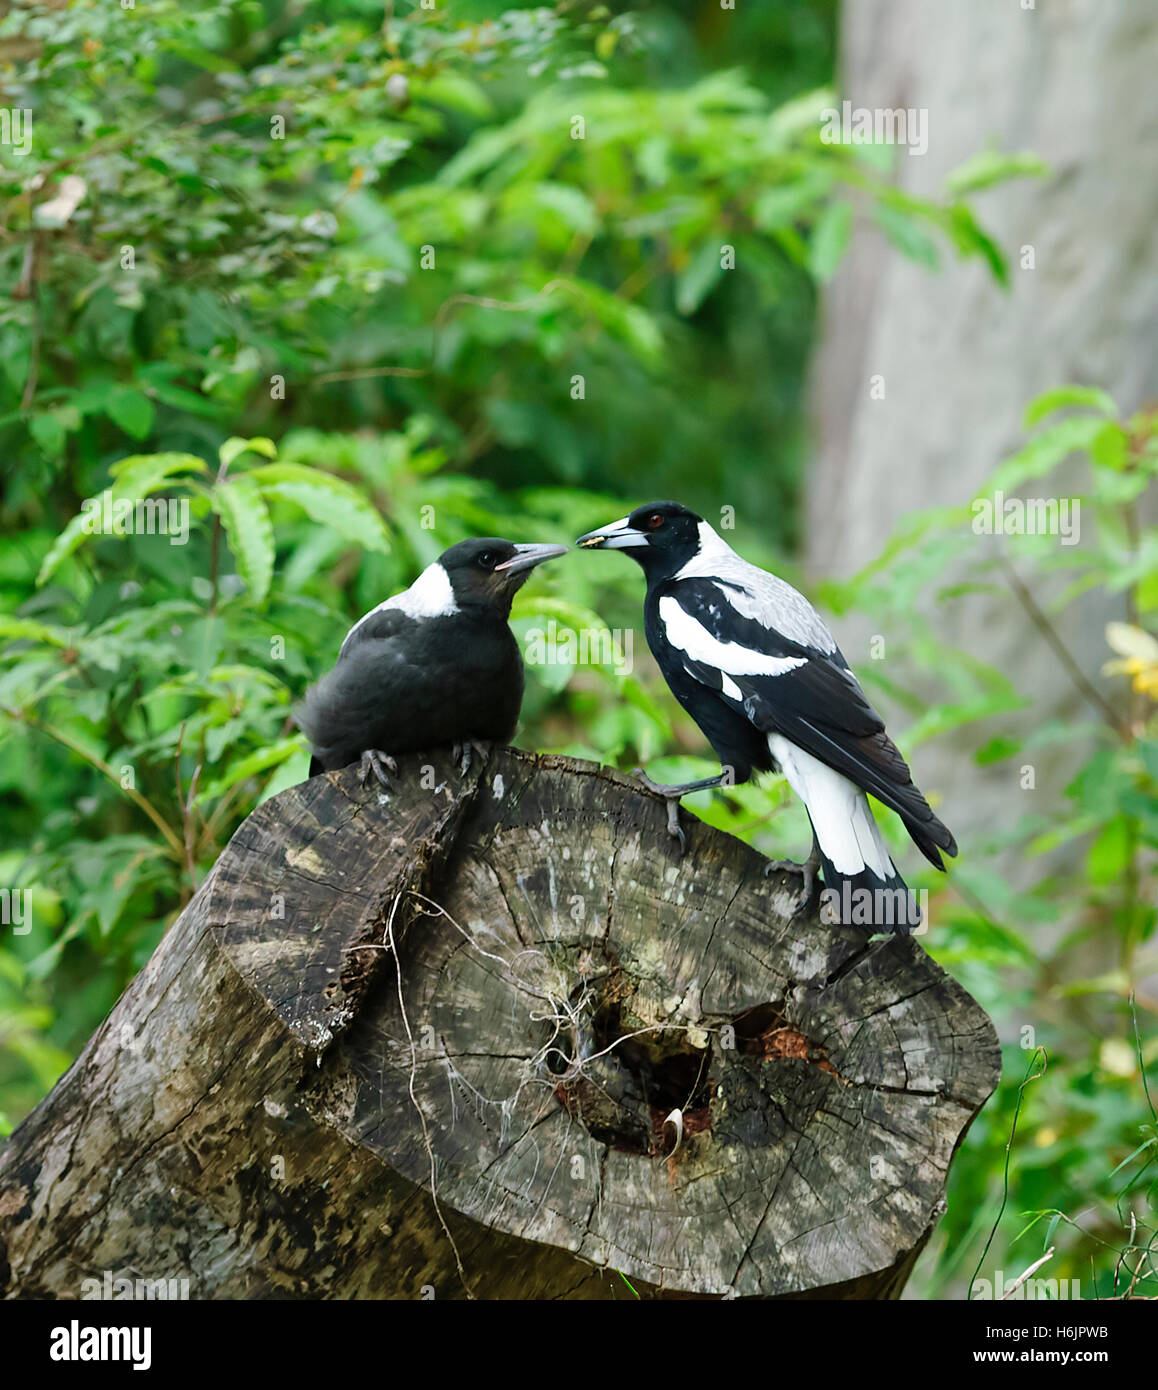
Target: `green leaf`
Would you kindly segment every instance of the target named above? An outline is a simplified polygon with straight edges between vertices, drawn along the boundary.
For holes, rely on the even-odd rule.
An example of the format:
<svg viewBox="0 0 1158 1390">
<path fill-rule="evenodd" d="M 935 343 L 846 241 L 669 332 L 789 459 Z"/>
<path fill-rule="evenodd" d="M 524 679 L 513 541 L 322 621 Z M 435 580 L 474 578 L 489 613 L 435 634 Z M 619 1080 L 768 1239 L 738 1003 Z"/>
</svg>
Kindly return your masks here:
<svg viewBox="0 0 1158 1390">
<path fill-rule="evenodd" d="M 246 475 L 256 480 L 266 495 L 293 502 L 315 521 L 366 548 L 385 552 L 389 550 L 389 538 L 381 518 L 376 510 L 356 488 L 326 472 L 298 464 L 278 463 L 260 466 Z"/>
<path fill-rule="evenodd" d="M 214 800 L 238 782 L 279 765 L 306 747 L 303 735 L 295 734 L 281 740 L 228 764 L 224 774 L 204 788 L 197 797 L 198 804 L 203 804 Z"/>
<path fill-rule="evenodd" d="M 937 244 L 927 235 L 913 214 L 881 202 L 873 210 L 873 217 L 891 243 L 911 259 L 933 268 L 937 268 L 940 259 Z"/>
<path fill-rule="evenodd" d="M 144 439 L 152 428 L 155 416 L 155 409 L 149 398 L 140 392 L 128 387 L 117 387 L 110 393 L 105 404 L 105 409 L 110 418 L 123 430 L 135 439 Z"/>
<path fill-rule="evenodd" d="M 983 151 L 971 157 L 946 177 L 946 191 L 955 196 L 963 196 L 1013 178 L 1045 176 L 1049 171 L 1048 166 L 1040 157 L 1027 152 L 1007 154 L 994 151 Z"/>
<path fill-rule="evenodd" d="M 115 483 L 113 494 L 137 497 L 147 495 L 182 473 L 195 472 L 208 473 L 208 466 L 205 460 L 191 454 L 176 452 L 126 456 L 110 467 L 109 472 Z"/>
<path fill-rule="evenodd" d="M 974 756 L 976 762 L 980 767 L 1005 760 L 1017 754 L 1022 748 L 1021 740 L 1009 737 L 997 736 L 988 741 L 977 750 Z"/>
<path fill-rule="evenodd" d="M 264 437 L 259 437 L 247 439 L 239 437 L 231 437 L 219 448 L 219 458 L 222 468 L 227 468 L 241 455 L 247 452 L 257 453 L 274 460 L 277 455 L 277 448 L 273 441 Z"/>
<path fill-rule="evenodd" d="M 109 490 L 113 501 L 123 497 L 134 501 L 147 496 L 158 490 L 180 473 L 206 471 L 207 466 L 203 460 L 192 455 L 180 453 L 162 453 L 153 455 L 132 455 L 120 461 L 109 470 L 115 482 Z M 91 508 L 83 508 L 69 522 L 50 548 L 42 564 L 36 580 L 37 587 L 42 586 L 66 556 L 76 550 L 88 534 L 101 534 L 90 517 Z M 99 508 L 102 498 L 87 499 Z"/>
<path fill-rule="evenodd" d="M 1152 571 L 1146 575 L 1139 581 L 1135 593 L 1135 600 L 1140 612 L 1151 613 L 1158 609 L 1158 571 Z"/>
<path fill-rule="evenodd" d="M 268 594 L 272 578 L 275 553 L 273 530 L 267 506 L 258 483 L 249 475 L 241 475 L 216 486 L 211 493 L 211 502 L 216 513 L 220 516 L 239 570 L 255 603 L 261 604 Z"/>
<path fill-rule="evenodd" d="M 828 281 L 834 274 L 849 242 L 853 221 L 853 207 L 847 200 L 838 200 L 829 204 L 814 228 L 809 246 L 809 269 L 814 278 L 822 282 Z"/>
<path fill-rule="evenodd" d="M 1133 840 L 1127 818 L 1123 816 L 1117 816 L 1105 825 L 1091 846 L 1087 856 L 1087 873 L 1092 884 L 1105 885 L 1119 880 L 1127 867 Z"/>
<path fill-rule="evenodd" d="M 988 264 L 995 278 L 1002 287 L 1008 288 L 1009 280 L 1008 266 L 1004 254 L 996 243 L 980 225 L 967 205 L 958 202 L 950 209 L 946 228 L 959 252 L 966 256 L 978 256 Z"/>
<path fill-rule="evenodd" d="M 0 613 L 0 638 L 33 640 L 59 647 L 65 647 L 71 644 L 72 636 L 68 630 L 60 627 L 46 625 L 30 619 Z"/>
<path fill-rule="evenodd" d="M 44 414 L 33 416 L 29 422 L 30 433 L 46 454 L 53 458 L 59 458 L 65 448 L 66 432 L 63 423 L 56 412 L 49 412 Z"/>
<path fill-rule="evenodd" d="M 1091 443 L 1089 452 L 1095 463 L 1104 468 L 1119 472 L 1125 469 L 1129 461 L 1129 437 L 1126 431 L 1114 421 L 1109 421 L 1102 428 Z"/>
<path fill-rule="evenodd" d="M 676 306 L 680 314 L 687 317 L 696 311 L 723 273 L 721 262 L 721 248 L 719 242 L 709 241 L 702 244 L 676 280 Z"/>
<path fill-rule="evenodd" d="M 823 179 L 805 179 L 763 190 L 756 198 L 751 207 L 751 215 L 754 225 L 760 230 L 766 232 L 793 224 L 807 212 L 828 189 L 830 181 Z"/>
<path fill-rule="evenodd" d="M 1108 393 L 1098 388 L 1071 385 L 1052 389 L 1037 396 L 1027 407 L 1024 417 L 1024 427 L 1028 430 L 1037 424 L 1046 416 L 1067 406 L 1091 408 L 1112 417 L 1117 415 L 1116 403 Z"/>
<path fill-rule="evenodd" d="M 1046 475 L 1074 451 L 1088 449 L 1105 424 L 1100 416 L 1087 415 L 1065 418 L 1041 431 L 1016 453 L 1005 460 L 993 476 L 983 496 L 992 491 L 1007 491 L 1019 487 L 1023 482 Z"/>
</svg>

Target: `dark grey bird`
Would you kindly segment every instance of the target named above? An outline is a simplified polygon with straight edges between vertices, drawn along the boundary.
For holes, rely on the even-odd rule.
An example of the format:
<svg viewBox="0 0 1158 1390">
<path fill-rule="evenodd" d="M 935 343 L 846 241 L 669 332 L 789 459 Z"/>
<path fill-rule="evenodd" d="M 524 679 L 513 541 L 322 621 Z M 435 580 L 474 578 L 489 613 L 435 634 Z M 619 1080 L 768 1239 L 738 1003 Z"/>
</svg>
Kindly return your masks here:
<svg viewBox="0 0 1158 1390">
<path fill-rule="evenodd" d="M 396 755 L 453 746 L 469 761 L 471 745 L 509 742 L 516 725 L 524 691 L 524 668 L 518 644 L 508 624 L 512 599 L 534 567 L 567 551 L 566 545 L 516 544 L 497 538 L 480 538 L 456 543 L 424 570 L 409 588 L 391 597 L 360 619 L 346 634 L 333 669 L 309 689 L 295 716 L 312 745 L 310 776 L 360 762 L 363 782 L 372 771 L 384 786 Z"/>
<path fill-rule="evenodd" d="M 804 866 L 782 860 L 768 867 L 800 871 L 805 882 L 801 906 L 810 898 L 816 869 L 823 866 L 828 920 L 911 931 L 920 923 L 920 909 L 894 865 L 865 793 L 897 812 L 917 847 L 939 870 L 944 868 L 940 851 L 956 855 L 956 841 L 912 781 L 910 771 L 819 615 L 796 589 L 737 555 L 704 519 L 677 502 L 659 501 L 636 509 L 628 516 L 578 538 L 580 548 L 625 549 L 646 575 L 645 639 L 675 696 L 709 739 L 724 769 L 719 776 L 681 785 L 645 784 L 668 799 L 669 829 L 684 843 L 678 819 L 678 799 L 689 792 L 748 780 L 757 771 L 779 769 L 806 807 L 814 833 L 812 853 Z"/>
</svg>

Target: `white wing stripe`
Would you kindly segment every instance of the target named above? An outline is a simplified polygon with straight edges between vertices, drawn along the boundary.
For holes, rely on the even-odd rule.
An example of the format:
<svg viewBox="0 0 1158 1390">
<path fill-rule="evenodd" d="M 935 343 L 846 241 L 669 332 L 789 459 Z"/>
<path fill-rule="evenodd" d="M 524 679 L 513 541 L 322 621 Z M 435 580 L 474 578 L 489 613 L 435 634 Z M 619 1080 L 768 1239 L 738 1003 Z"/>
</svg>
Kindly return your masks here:
<svg viewBox="0 0 1158 1390">
<path fill-rule="evenodd" d="M 808 657 L 778 657 L 752 650 L 734 642 L 721 642 L 683 609 L 675 598 L 666 596 L 659 600 L 658 609 L 667 639 L 672 645 L 693 659 L 719 669 L 722 675 L 781 675 L 807 663 Z M 740 693 L 733 683 L 734 698 L 738 698 Z"/>
<path fill-rule="evenodd" d="M 742 615 L 775 629 L 790 640 L 830 654 L 836 650 L 836 642 L 816 611 L 803 595 L 785 581 L 747 562 L 729 546 L 706 521 L 699 525 L 700 549 L 675 575 L 676 580 L 695 578 L 726 581 L 731 587 L 723 591 L 727 601 Z"/>
</svg>

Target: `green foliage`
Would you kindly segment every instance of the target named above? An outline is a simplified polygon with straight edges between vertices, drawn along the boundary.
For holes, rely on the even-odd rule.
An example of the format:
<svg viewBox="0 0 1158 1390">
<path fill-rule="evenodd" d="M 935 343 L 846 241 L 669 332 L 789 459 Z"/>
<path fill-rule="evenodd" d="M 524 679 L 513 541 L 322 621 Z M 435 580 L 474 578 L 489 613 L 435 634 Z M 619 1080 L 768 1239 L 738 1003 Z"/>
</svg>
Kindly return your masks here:
<svg viewBox="0 0 1158 1390">
<path fill-rule="evenodd" d="M 0 56 L 9 102 L 35 113 L 31 154 L 1 147 L 0 441 L 5 461 L 0 601 L 0 881 L 23 890 L 25 923 L 0 941 L 0 1124 L 16 1121 L 43 1095 L 147 958 L 244 814 L 307 771 L 291 705 L 330 662 L 351 620 L 409 581 L 446 546 L 470 534 L 566 540 L 650 496 L 677 495 L 709 514 L 747 517 L 736 546 L 780 571 L 795 533 L 803 377 L 818 285 L 837 271 L 857 217 L 870 218 L 895 251 L 934 271 L 946 254 L 977 257 L 1003 282 L 1005 259 L 965 200 L 1001 179 L 1042 172 L 1032 156 L 983 151 L 954 173 L 940 199 L 916 199 L 893 187 L 889 149 L 823 145 L 818 134 L 832 72 L 833 4 L 794 0 L 717 15 L 681 6 L 421 7 L 340 0 L 290 6 L 235 0 L 120 6 L 77 0 L 64 10 L 11 6 L 0 23 Z M 978 657 L 945 651 L 922 595 L 948 604 L 1006 582 L 978 549 L 966 506 L 916 517 L 854 585 L 830 588 L 831 606 L 865 605 L 936 679 L 934 703 L 875 676 L 875 694 L 910 717 L 900 743 L 978 734 L 978 760 L 1002 768 L 1052 740 L 1093 739 L 1064 811 L 996 831 L 1041 867 L 1027 887 L 976 855 L 936 892 L 933 949 L 994 1010 L 1045 1000 L 1049 1069 L 1026 1090 L 1008 1210 L 992 1253 L 1010 1268 L 1044 1233 L 1079 1277 L 1093 1254 L 1101 1292 L 1111 1291 L 1117 1250 L 1152 1233 L 1153 1113 L 1140 1104 L 1141 1065 L 1155 1054 L 1144 1027 L 1135 1046 L 1127 998 L 1152 952 L 1158 666 L 1147 629 L 1158 606 L 1158 538 L 1139 520 L 1155 454 L 1151 417 L 1122 423 L 1103 394 L 1079 387 L 1041 397 L 1026 417 L 1033 436 L 993 481 L 1006 491 L 1045 476 L 1076 448 L 1089 456 L 1098 542 L 1078 553 L 1019 537 L 1009 556 L 1057 584 L 1059 604 L 1094 589 L 1122 595 L 1126 620 L 1109 640 L 1133 693 L 1126 715 L 1024 732 L 1025 697 Z M 520 742 L 680 778 L 716 770 L 642 649 L 638 573 L 620 557 L 582 556 L 538 570 L 512 615 L 529 666 Z M 958 1289 L 997 1209 L 1016 1078 L 973 1127 L 929 1283 Z M 777 782 L 689 799 L 703 817 L 781 856 L 808 844 L 804 812 Z"/>
<path fill-rule="evenodd" d="M 1158 971 L 1158 643 L 1153 634 L 1158 598 L 1158 532 L 1143 521 L 1158 463 L 1158 411 L 1148 410 L 1122 421 L 1107 393 L 1082 386 L 1045 392 L 1026 409 L 1027 443 L 1001 465 L 970 505 L 913 516 L 884 555 L 847 585 L 829 587 L 836 607 L 863 606 L 884 631 L 911 633 L 903 660 L 952 692 L 947 703 L 930 708 L 909 732 L 909 743 L 952 729 L 963 742 L 977 724 L 977 763 L 1006 770 L 1007 805 L 1034 805 L 1034 765 L 1041 750 L 1063 742 L 1081 754 L 1062 798 L 1010 820 L 996 815 L 991 839 L 954 867 L 948 885 L 933 884 L 935 927 L 927 946 L 996 1016 L 1005 1034 L 1006 1080 L 975 1124 L 950 1175 L 950 1207 L 928 1262 L 932 1293 L 963 1289 L 1000 1206 L 1006 1150 L 1019 1095 L 1022 1109 L 1009 1163 L 1009 1199 L 980 1277 L 1002 1268 L 1007 1284 L 1052 1246 L 1056 1252 L 1037 1277 L 1080 1280 L 1084 1297 L 1158 1293 L 1158 1133 L 1145 1071 L 1158 1060 L 1154 996 L 1134 998 L 1139 984 Z M 1006 608 L 1009 622 L 1030 622 L 1085 705 L 1085 716 L 1065 723 L 1042 723 L 1001 672 L 941 641 L 937 621 L 947 607 L 977 593 Z M 1124 678 L 1121 699 L 1109 700 L 1066 648 L 1056 625 L 1060 613 L 1089 593 L 1116 597 L 1127 620 L 1108 624 L 1105 674 Z M 1031 482 L 1030 497 L 1054 502 L 1044 534 L 1012 530 L 1024 513 L 1014 492 Z M 1082 545 L 1065 543 L 1061 501 L 1077 505 Z M 1039 1047 L 1046 1055 L 1027 1085 L 1024 1060 Z M 1075 453 L 1085 457 L 1080 479 L 1072 472 Z"/>
<path fill-rule="evenodd" d="M 400 429 L 412 413 L 432 419 L 438 441 L 460 464 L 480 460 L 493 480 L 514 487 L 529 479 L 615 491 L 629 475 L 640 490 L 756 510 L 775 494 L 765 522 L 773 539 L 788 540 L 800 439 L 798 403 L 813 303 L 812 277 L 828 278 L 847 244 L 856 196 L 907 254 L 936 259 L 938 243 L 1000 261 L 956 192 L 937 204 L 892 189 L 886 150 L 822 145 L 818 135 L 832 35 L 803 0 L 763 17 L 732 17 L 715 42 L 663 6 L 615 16 L 593 4 L 566 14 L 477 3 L 464 13 L 412 8 L 383 23 L 381 6 L 350 0 L 293 7 L 228 0 L 131 8 L 77 0 L 67 10 L 35 14 L 15 5 L 4 29 L 34 32 L 37 57 L 18 66 L 8 85 L 11 101 L 34 112 L 35 148 L 27 159 L 0 147 L 0 192 L 7 208 L 0 272 L 16 292 L 0 306 L 0 446 L 17 459 L 7 505 L 32 519 L 96 492 L 104 467 L 130 447 L 205 456 L 230 432 L 280 438 L 292 427 Z M 779 70 L 757 81 L 730 63 L 764 43 L 786 55 L 792 100 Z"/>
</svg>

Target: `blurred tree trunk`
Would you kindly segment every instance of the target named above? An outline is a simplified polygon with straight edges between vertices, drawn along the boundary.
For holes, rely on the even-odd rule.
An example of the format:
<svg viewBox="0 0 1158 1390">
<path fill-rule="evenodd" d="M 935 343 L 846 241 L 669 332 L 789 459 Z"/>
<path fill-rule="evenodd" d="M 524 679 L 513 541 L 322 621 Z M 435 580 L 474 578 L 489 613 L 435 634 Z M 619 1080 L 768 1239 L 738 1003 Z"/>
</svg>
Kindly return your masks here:
<svg viewBox="0 0 1158 1390">
<path fill-rule="evenodd" d="M 874 557 L 906 512 L 935 504 L 966 503 L 1000 461 L 1023 441 L 1023 408 L 1042 389 L 1076 381 L 1105 387 L 1126 411 L 1158 396 L 1158 182 L 1153 171 L 1158 109 L 1153 57 L 1158 50 L 1158 7 L 1150 0 L 1044 0 L 1029 10 L 1013 0 L 929 3 L 925 0 L 858 0 L 843 7 L 841 96 L 857 106 L 927 108 L 929 145 L 923 157 L 897 151 L 899 185 L 922 196 L 943 190 L 945 175 L 983 148 L 1038 153 L 1051 168 L 1048 176 L 1001 185 L 976 197 L 977 214 L 1008 255 L 1013 285 L 1006 295 L 979 261 L 946 261 L 939 273 L 904 259 L 869 225 L 859 227 L 847 261 L 827 295 L 812 382 L 820 449 L 809 477 L 807 561 L 813 575 L 847 575 Z M 1001 824 L 1013 824 L 1023 809 L 1050 813 L 1083 750 L 1058 743 L 1035 753 L 1036 789 L 1031 807 L 1010 763 L 979 769 L 972 760 L 974 746 L 998 732 L 991 723 L 921 748 L 918 777 L 926 790 L 952 792 L 945 816 L 967 848 L 971 833 L 990 831 L 1004 797 Z M 1052 718 L 1094 717 L 1011 594 L 991 600 L 975 595 L 936 607 L 942 636 L 1003 670 L 1033 702 L 1026 714 L 1002 722 L 1028 730 Z M 1084 671 L 1095 679 L 1108 654 L 1103 633 L 1105 619 L 1124 616 L 1122 604 L 1091 593 L 1059 618 L 1060 633 Z M 868 619 L 841 623 L 842 646 L 854 666 L 867 660 Z M 1073 467 L 1030 495 L 1076 494 L 1081 472 Z M 884 377 L 885 400 L 870 398 L 870 377 Z M 1033 268 L 1021 268 L 1022 248 L 1032 248 Z"/>
</svg>

